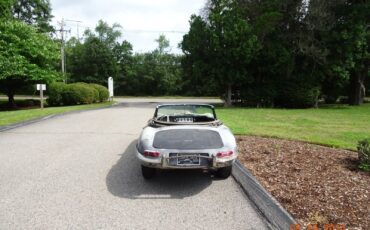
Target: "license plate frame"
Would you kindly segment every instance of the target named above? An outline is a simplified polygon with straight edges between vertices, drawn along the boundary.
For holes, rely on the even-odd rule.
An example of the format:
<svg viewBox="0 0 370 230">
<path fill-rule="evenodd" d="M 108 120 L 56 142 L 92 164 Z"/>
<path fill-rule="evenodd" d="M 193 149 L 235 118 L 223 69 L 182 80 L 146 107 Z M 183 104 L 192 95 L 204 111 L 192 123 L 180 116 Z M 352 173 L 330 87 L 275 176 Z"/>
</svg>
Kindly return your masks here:
<svg viewBox="0 0 370 230">
<path fill-rule="evenodd" d="M 184 154 L 177 154 L 177 161 L 176 161 L 178 166 L 199 166 L 200 164 L 200 159 L 199 155 L 193 154 L 188 154 L 190 155 Z"/>
</svg>

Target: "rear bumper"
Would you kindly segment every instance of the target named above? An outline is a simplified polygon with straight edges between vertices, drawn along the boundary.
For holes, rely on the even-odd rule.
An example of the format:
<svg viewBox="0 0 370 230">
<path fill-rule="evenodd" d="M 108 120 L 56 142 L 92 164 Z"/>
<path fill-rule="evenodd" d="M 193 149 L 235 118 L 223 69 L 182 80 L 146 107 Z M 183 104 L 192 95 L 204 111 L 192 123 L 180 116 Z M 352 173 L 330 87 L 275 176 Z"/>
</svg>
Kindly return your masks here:
<svg viewBox="0 0 370 230">
<path fill-rule="evenodd" d="M 142 165 L 153 168 L 166 169 L 217 169 L 229 166 L 231 166 L 234 162 L 237 157 L 237 155 L 235 152 L 232 156 L 223 158 L 218 158 L 213 156 L 209 157 L 204 157 L 200 156 L 201 158 L 205 158 L 207 159 L 207 163 L 206 164 L 194 165 L 179 165 L 171 164 L 170 161 L 171 158 L 167 156 L 162 156 L 158 158 L 152 158 L 143 156 L 137 149 L 135 149 L 137 157 Z"/>
</svg>

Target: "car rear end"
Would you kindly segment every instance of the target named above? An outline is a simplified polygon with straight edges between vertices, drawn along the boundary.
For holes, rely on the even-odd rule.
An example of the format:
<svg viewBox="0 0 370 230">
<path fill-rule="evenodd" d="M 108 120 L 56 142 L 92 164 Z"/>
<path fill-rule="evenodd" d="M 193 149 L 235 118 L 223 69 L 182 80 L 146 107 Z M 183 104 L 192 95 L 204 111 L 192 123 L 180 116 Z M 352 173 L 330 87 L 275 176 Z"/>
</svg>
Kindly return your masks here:
<svg viewBox="0 0 370 230">
<path fill-rule="evenodd" d="M 144 129 L 137 145 L 137 155 L 140 160 L 143 167 L 148 168 L 147 171 L 153 172 L 153 169 L 211 169 L 217 171 L 227 168 L 231 173 L 231 166 L 237 156 L 237 151 L 235 139 L 231 132 L 226 126 L 212 127 L 186 126 L 173 127 L 154 128 L 148 127 Z"/>
</svg>

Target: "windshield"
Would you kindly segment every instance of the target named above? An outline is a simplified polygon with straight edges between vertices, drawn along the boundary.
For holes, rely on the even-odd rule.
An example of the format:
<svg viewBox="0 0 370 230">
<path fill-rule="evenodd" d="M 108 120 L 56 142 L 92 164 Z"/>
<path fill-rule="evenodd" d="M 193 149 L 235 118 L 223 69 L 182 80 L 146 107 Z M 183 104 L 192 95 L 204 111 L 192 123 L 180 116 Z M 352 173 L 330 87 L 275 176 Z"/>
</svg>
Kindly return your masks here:
<svg viewBox="0 0 370 230">
<path fill-rule="evenodd" d="M 158 118 L 166 116 L 197 116 L 206 117 L 211 119 L 215 119 L 215 116 L 214 112 L 213 107 L 212 107 L 208 105 L 163 105 L 165 106 L 161 106 L 157 109 L 156 118 Z"/>
</svg>

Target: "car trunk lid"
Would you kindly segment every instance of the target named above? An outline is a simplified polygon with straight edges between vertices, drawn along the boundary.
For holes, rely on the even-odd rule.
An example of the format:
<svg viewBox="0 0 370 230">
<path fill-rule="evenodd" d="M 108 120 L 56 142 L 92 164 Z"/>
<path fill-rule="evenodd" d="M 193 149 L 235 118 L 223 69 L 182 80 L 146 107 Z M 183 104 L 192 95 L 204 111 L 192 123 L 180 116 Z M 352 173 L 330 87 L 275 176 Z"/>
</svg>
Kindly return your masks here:
<svg viewBox="0 0 370 230">
<path fill-rule="evenodd" d="M 223 144 L 222 139 L 220 135 L 217 131 L 204 129 L 171 129 L 159 131 L 155 134 L 153 142 L 153 147 L 159 149 L 177 149 L 181 150 L 192 149 L 215 149 L 222 148 Z"/>
</svg>

